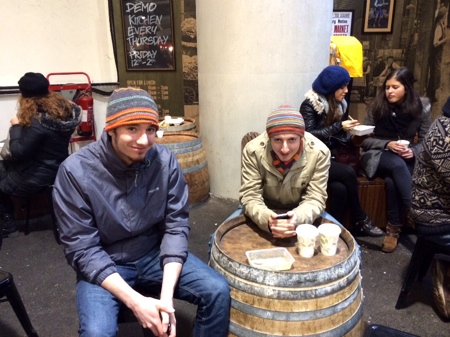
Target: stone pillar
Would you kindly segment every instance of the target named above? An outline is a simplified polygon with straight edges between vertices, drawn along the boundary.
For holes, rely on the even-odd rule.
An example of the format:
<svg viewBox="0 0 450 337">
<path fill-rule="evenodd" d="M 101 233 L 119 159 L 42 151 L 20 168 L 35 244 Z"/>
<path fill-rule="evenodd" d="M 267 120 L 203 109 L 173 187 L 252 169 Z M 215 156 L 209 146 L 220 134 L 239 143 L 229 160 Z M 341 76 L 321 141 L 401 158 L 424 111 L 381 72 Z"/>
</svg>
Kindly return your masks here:
<svg viewBox="0 0 450 337">
<path fill-rule="evenodd" d="M 306 92 L 319 72 L 328 65 L 333 1 L 299 0 L 196 0 L 197 11 L 200 127 L 202 140 L 206 151 L 212 194 L 221 197 L 237 199 L 240 185 L 241 153 L 241 139 L 245 133 L 252 131 L 263 132 L 268 114 L 280 105 L 289 105 L 299 108 Z"/>
</svg>

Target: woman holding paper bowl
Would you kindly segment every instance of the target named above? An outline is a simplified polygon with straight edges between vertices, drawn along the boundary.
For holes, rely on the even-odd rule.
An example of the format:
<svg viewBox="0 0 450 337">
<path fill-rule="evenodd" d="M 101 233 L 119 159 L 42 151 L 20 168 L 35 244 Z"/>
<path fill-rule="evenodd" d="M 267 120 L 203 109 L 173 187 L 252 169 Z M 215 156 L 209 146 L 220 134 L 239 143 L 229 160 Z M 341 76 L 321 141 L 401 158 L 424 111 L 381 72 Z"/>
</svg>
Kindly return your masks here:
<svg viewBox="0 0 450 337">
<path fill-rule="evenodd" d="M 389 253 L 395 251 L 403 222 L 405 222 L 411 206 L 411 198 L 412 174 L 416 157 L 422 146 L 422 141 L 427 133 L 431 124 L 430 107 L 429 99 L 419 97 L 413 88 L 414 76 L 407 68 L 401 67 L 390 72 L 387 76 L 379 93 L 369 106 L 364 124 L 375 126 L 373 136 L 365 139 L 362 143 L 363 153 L 361 157 L 361 166 L 367 178 L 372 179 L 377 176 L 385 179 L 387 200 L 387 220 L 386 235 L 383 242 L 382 251 Z M 413 144 L 417 134 L 419 142 Z"/>
<path fill-rule="evenodd" d="M 329 213 L 342 223 L 348 208 L 355 226 L 357 234 L 373 236 L 382 236 L 383 232 L 373 224 L 361 207 L 358 193 L 356 169 L 344 163 L 338 161 L 339 154 L 343 151 L 352 151 L 356 153 L 355 160 L 358 164 L 359 156 L 359 151 L 352 143 L 350 132 L 361 123 L 348 116 L 345 97 L 348 92 L 347 84 L 351 81 L 348 71 L 340 66 L 329 66 L 322 70 L 312 85 L 312 89 L 307 92 L 304 100 L 300 107 L 300 113 L 304 116 L 306 130 L 321 140 L 330 149 L 332 158 L 329 173 L 328 186 L 327 184 Z"/>
</svg>

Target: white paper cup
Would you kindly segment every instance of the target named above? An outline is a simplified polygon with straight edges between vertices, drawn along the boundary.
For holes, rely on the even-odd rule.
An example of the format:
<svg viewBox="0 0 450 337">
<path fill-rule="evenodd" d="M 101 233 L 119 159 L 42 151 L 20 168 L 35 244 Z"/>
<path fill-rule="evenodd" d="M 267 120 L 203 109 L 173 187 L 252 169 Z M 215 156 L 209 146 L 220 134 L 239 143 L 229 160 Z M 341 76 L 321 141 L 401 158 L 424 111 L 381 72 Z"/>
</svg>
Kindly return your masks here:
<svg viewBox="0 0 450 337">
<path fill-rule="evenodd" d="M 170 121 L 172 120 L 170 119 L 172 119 L 170 115 L 166 115 L 164 118 L 164 119 L 166 123 Z"/>
<path fill-rule="evenodd" d="M 319 234 L 318 230 L 315 226 L 308 224 L 301 224 L 296 227 L 297 239 L 297 245 L 300 256 L 307 258 L 311 258 L 314 254 L 316 243 L 316 239 Z"/>
<path fill-rule="evenodd" d="M 158 138 L 162 138 L 164 133 L 164 130 L 158 130 L 157 132 L 156 130 L 156 135 Z"/>
<path fill-rule="evenodd" d="M 405 147 L 409 147 L 410 142 L 407 140 L 397 140 L 398 143 L 405 146 Z"/>
<path fill-rule="evenodd" d="M 339 236 L 341 232 L 341 228 L 338 225 L 330 223 L 325 223 L 318 227 L 320 242 L 320 249 L 322 254 L 326 256 L 333 256 L 336 254 L 338 239 L 339 241 Z"/>
</svg>

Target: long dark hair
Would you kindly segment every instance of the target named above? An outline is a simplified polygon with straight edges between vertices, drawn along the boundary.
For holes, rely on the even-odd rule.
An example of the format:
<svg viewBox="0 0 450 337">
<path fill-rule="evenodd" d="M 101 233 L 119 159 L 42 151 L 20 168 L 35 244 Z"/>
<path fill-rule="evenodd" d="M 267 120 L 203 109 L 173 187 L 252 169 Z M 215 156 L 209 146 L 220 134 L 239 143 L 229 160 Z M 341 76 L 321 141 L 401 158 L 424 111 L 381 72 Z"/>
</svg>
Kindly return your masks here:
<svg viewBox="0 0 450 337">
<path fill-rule="evenodd" d="M 401 67 L 393 70 L 389 73 L 383 83 L 382 88 L 369 106 L 368 110 L 373 112 L 374 121 L 377 121 L 391 112 L 393 104 L 389 103 L 386 97 L 386 84 L 389 79 L 394 79 L 401 83 L 405 88 L 405 98 L 400 107 L 403 113 L 411 116 L 415 119 L 421 116 L 423 107 L 420 99 L 413 86 L 415 80 L 412 72 L 405 67 Z"/>
<path fill-rule="evenodd" d="M 326 120 L 326 124 L 329 125 L 333 124 L 333 123 L 342 119 L 342 116 L 338 115 L 337 115 L 336 111 L 339 105 L 342 105 L 342 103 L 338 103 L 335 98 L 335 92 L 332 93 L 332 94 L 325 96 L 329 106 L 329 110 L 327 114 Z M 345 114 L 345 111 L 342 112 Z"/>
</svg>

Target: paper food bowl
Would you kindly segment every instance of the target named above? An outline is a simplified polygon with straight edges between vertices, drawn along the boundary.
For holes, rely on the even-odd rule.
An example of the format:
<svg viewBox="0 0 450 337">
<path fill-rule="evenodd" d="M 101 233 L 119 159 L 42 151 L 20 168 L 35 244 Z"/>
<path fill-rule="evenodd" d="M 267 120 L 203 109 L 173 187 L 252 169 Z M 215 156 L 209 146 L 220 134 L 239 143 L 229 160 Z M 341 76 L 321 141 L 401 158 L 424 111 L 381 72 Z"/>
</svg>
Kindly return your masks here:
<svg viewBox="0 0 450 337">
<path fill-rule="evenodd" d="M 365 125 L 357 125 L 359 126 L 355 126 L 353 130 L 350 131 L 350 134 L 358 136 L 368 135 L 374 131 L 375 126 Z"/>
<path fill-rule="evenodd" d="M 274 248 L 257 250 L 247 251 L 246 253 L 249 263 L 252 267 L 272 271 L 287 270 L 291 269 L 294 259 L 291 255 L 286 248 L 280 247 L 282 248 Z"/>
</svg>

